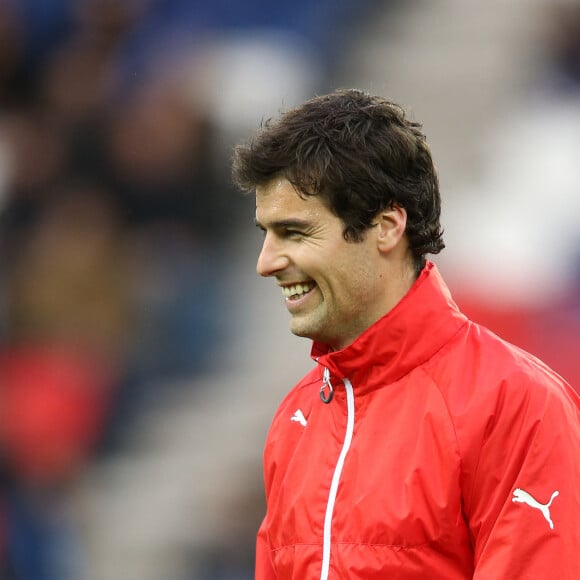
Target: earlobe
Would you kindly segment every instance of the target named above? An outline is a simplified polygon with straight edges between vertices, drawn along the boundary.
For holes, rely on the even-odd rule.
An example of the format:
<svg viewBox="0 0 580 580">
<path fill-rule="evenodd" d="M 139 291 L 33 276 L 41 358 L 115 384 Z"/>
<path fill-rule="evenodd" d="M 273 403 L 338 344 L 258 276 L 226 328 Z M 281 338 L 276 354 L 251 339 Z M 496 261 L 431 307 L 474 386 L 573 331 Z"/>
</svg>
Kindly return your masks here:
<svg viewBox="0 0 580 580">
<path fill-rule="evenodd" d="M 407 219 L 407 213 L 405 209 L 397 204 L 394 204 L 393 206 L 381 212 L 378 217 L 378 228 L 379 226 L 378 239 L 379 249 L 383 252 L 389 252 L 399 245 L 405 234 Z"/>
</svg>

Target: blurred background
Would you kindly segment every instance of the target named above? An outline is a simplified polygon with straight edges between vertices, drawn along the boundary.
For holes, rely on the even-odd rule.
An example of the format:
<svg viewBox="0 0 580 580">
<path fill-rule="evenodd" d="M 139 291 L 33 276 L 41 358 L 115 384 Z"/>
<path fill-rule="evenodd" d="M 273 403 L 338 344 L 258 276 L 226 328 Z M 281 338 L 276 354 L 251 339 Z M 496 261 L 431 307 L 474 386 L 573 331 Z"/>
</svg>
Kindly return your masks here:
<svg viewBox="0 0 580 580">
<path fill-rule="evenodd" d="M 447 248 L 436 260 L 461 307 L 474 318 L 545 360 L 577 388 L 580 383 L 580 2 L 571 0 L 406 0 L 297 0 L 281 3 L 246 0 L 0 0 L 0 579 L 19 580 L 247 580 L 253 577 L 254 536 L 264 511 L 260 454 L 271 416 L 286 391 L 311 365 L 308 342 L 292 337 L 277 289 L 255 275 L 255 262 L 260 240 L 253 226 L 253 200 L 232 190 L 229 163 L 234 144 L 250 135 L 262 120 L 313 95 L 344 87 L 363 88 L 402 103 L 424 126 L 440 175 Z"/>
</svg>

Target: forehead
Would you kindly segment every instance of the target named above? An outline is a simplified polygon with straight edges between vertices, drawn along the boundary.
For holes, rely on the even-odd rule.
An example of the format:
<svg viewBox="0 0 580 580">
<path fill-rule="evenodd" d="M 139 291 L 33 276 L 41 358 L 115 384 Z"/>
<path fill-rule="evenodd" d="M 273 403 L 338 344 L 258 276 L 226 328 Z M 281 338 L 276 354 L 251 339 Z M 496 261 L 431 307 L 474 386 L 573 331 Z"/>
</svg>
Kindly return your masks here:
<svg viewBox="0 0 580 580">
<path fill-rule="evenodd" d="M 301 196 L 290 182 L 285 179 L 277 179 L 265 185 L 256 187 L 256 220 L 265 227 L 268 222 L 284 218 L 295 217 L 313 220 L 319 220 L 333 215 L 317 196 Z"/>
</svg>

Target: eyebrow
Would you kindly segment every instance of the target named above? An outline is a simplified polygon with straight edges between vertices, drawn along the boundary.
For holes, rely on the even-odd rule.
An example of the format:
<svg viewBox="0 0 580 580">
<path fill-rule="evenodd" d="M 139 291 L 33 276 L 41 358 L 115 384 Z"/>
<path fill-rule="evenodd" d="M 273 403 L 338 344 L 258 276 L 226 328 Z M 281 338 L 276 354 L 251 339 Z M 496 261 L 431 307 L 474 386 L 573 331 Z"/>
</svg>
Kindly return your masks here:
<svg viewBox="0 0 580 580">
<path fill-rule="evenodd" d="M 274 230 L 293 229 L 305 229 L 311 226 L 310 222 L 306 220 L 296 219 L 287 219 L 283 220 L 279 220 L 272 222 L 268 224 L 269 228 Z M 257 227 L 265 231 L 266 227 L 262 224 L 254 217 L 254 222 Z"/>
</svg>

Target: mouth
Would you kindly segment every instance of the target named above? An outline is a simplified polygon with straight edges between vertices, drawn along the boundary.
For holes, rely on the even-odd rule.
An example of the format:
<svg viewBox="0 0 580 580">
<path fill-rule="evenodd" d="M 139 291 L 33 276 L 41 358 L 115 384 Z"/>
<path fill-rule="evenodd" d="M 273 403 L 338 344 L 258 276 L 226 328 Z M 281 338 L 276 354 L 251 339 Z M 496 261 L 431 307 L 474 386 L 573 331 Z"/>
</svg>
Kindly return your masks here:
<svg viewBox="0 0 580 580">
<path fill-rule="evenodd" d="M 282 293 L 284 297 L 287 301 L 295 301 L 299 300 L 312 291 L 317 285 L 312 281 L 302 282 L 294 284 L 285 285 L 281 287 Z"/>
</svg>

